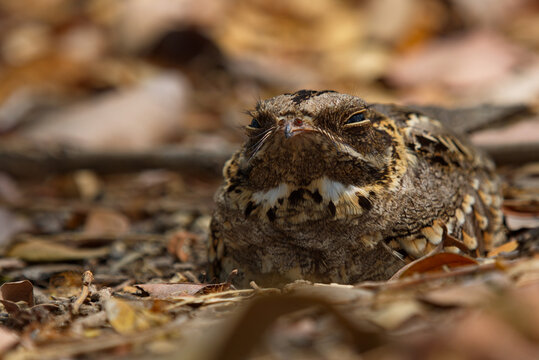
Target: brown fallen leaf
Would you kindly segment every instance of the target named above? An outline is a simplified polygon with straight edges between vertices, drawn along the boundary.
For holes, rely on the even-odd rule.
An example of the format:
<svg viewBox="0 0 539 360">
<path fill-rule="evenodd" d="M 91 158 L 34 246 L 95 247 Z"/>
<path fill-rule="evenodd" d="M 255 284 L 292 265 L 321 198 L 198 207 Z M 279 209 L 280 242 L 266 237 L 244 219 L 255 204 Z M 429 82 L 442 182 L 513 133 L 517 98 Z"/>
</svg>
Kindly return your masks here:
<svg viewBox="0 0 539 360">
<path fill-rule="evenodd" d="M 212 332 L 208 333 L 208 338 L 215 340 L 212 346 L 207 346 L 206 336 L 193 341 L 192 345 L 182 349 L 187 359 L 218 359 L 222 360 L 247 358 L 257 344 L 279 317 L 317 306 L 322 313 L 333 315 L 337 325 L 347 333 L 347 338 L 358 352 L 366 351 L 377 347 L 383 342 L 384 338 L 378 327 L 369 322 L 351 316 L 340 308 L 331 304 L 327 300 L 309 296 L 281 295 L 272 294 L 258 297 L 249 302 L 245 309 L 237 314 L 237 318 L 224 327 L 215 327 Z"/>
<path fill-rule="evenodd" d="M 5 310 L 10 316 L 14 317 L 19 315 L 20 311 L 20 309 L 18 305 L 14 302 L 6 300 L 0 300 L 0 304 L 2 304 L 3 305 Z"/>
<path fill-rule="evenodd" d="M 141 289 L 147 293 L 152 297 L 157 298 L 166 298 L 174 296 L 189 295 L 206 294 L 216 292 L 225 291 L 230 288 L 230 283 L 210 284 L 204 284 L 182 283 L 170 284 L 162 283 L 160 284 L 137 284 L 133 286 Z"/>
<path fill-rule="evenodd" d="M 494 32 L 480 30 L 453 37 L 439 39 L 416 51 L 410 52 L 405 56 L 396 58 L 388 72 L 388 77 L 391 82 L 400 86 L 421 86 L 439 84 L 458 90 L 466 89 L 472 86 L 487 86 L 494 81 L 498 81 L 512 69 L 526 54 L 526 50 L 520 48 Z"/>
<path fill-rule="evenodd" d="M 167 245 L 167 249 L 169 253 L 176 256 L 180 261 L 185 262 L 189 261 L 191 257 L 190 248 L 192 244 L 200 241 L 200 236 L 194 233 L 189 232 L 182 230 L 177 232 L 176 232 L 170 237 Z"/>
<path fill-rule="evenodd" d="M 475 259 L 465 256 L 457 254 L 443 252 L 424 257 L 416 260 L 405 266 L 392 276 L 390 280 L 394 280 L 411 276 L 415 274 L 438 272 L 444 272 L 448 267 L 449 269 L 471 265 L 477 265 L 478 263 Z"/>
<path fill-rule="evenodd" d="M 13 321 L 12 326 L 23 327 L 27 324 L 36 321 L 42 322 L 43 320 L 48 318 L 50 312 L 58 309 L 58 305 L 54 304 L 42 304 L 34 305 L 33 290 L 33 286 L 28 280 L 23 280 L 23 281 L 11 283 L 7 283 L 2 286 L 1 292 L 2 298 L 0 302 L 4 307 L 10 318 Z"/>
<path fill-rule="evenodd" d="M 109 209 L 93 209 L 88 216 L 84 228 L 84 233 L 90 235 L 122 235 L 128 232 L 130 227 L 128 218 L 124 215 L 116 211 Z"/>
<path fill-rule="evenodd" d="M 91 248 L 74 248 L 58 243 L 43 240 L 36 238 L 15 244 L 7 252 L 7 256 L 21 259 L 26 261 L 37 262 L 49 262 L 60 261 L 81 260 L 105 256 L 109 253 L 109 247 Z"/>
<path fill-rule="evenodd" d="M 150 323 L 142 317 L 137 316 L 137 313 L 129 302 L 113 298 L 110 298 L 105 304 L 105 309 L 109 322 L 116 331 L 122 334 L 135 333 L 133 332 L 144 330 L 150 327 Z"/>
<path fill-rule="evenodd" d="M 38 121 L 30 124 L 19 132 L 20 137 L 36 142 L 60 143 L 71 144 L 80 148 L 105 150 L 141 150 L 151 148 L 161 143 L 177 130 L 181 124 L 189 91 L 188 83 L 179 73 L 161 72 L 140 82 L 139 84 L 84 101 L 72 106 L 66 106 L 46 115 Z"/>
<path fill-rule="evenodd" d="M 50 295 L 57 296 L 70 297 L 75 296 L 79 293 L 81 285 L 82 285 L 80 272 L 74 271 L 64 271 L 60 273 L 52 275 L 49 281 L 49 285 Z"/>
<path fill-rule="evenodd" d="M 168 318 L 166 315 L 158 313 L 153 313 L 146 309 L 137 306 L 127 301 L 115 298 L 111 298 L 105 302 L 105 310 L 109 322 L 116 331 L 121 334 L 131 334 L 148 329 L 153 326 L 167 322 Z"/>
<path fill-rule="evenodd" d="M 27 280 L 23 280 L 21 281 L 4 283 L 0 288 L 0 299 L 14 302 L 23 301 L 27 303 L 30 307 L 34 305 L 33 286 L 31 282 Z"/>
</svg>

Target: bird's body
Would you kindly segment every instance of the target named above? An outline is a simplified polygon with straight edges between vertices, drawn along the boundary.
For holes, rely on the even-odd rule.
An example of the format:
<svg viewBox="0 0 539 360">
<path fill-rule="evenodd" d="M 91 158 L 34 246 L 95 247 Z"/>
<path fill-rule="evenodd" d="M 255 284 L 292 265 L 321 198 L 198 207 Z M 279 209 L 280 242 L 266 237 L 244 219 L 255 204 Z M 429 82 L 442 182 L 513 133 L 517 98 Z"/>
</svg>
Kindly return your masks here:
<svg viewBox="0 0 539 360">
<path fill-rule="evenodd" d="M 408 109 L 389 105 L 368 104 L 359 98 L 330 91 L 302 91 L 292 94 L 286 94 L 261 102 L 251 114 L 253 119 L 247 130 L 249 138 L 242 148 L 226 163 L 224 170 L 225 182 L 216 195 L 217 209 L 212 220 L 209 251 L 210 275 L 223 280 L 236 268 L 239 272 L 235 279 L 236 285 L 245 286 L 252 280 L 262 286 L 278 286 L 297 279 L 325 282 L 354 283 L 359 281 L 387 279 L 408 261 L 438 250 L 460 251 L 473 256 L 480 256 L 504 240 L 499 185 L 492 162 L 466 142 L 434 120 Z M 449 246 L 445 241 L 447 234 L 460 241 Z"/>
</svg>

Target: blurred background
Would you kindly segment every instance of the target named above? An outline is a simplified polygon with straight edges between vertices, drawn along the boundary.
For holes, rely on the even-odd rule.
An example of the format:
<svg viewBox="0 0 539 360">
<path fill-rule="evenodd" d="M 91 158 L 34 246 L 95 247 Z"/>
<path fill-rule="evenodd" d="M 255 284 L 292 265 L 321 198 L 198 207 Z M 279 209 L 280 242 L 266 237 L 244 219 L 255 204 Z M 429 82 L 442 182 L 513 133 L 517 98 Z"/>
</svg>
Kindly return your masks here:
<svg viewBox="0 0 539 360">
<path fill-rule="evenodd" d="M 41 313 L 12 306 L 13 317 L 0 308 L 0 358 L 12 348 L 11 359 L 78 358 L 129 356 L 135 350 L 161 354 L 172 351 L 176 358 L 185 354 L 185 344 L 209 350 L 219 337 L 209 332 L 233 307 L 221 298 L 181 300 L 169 308 L 159 297 L 154 301 L 132 284 L 194 284 L 213 280 L 206 278 L 206 248 L 215 191 L 222 181 L 221 164 L 244 139 L 242 127 L 250 121 L 245 113 L 257 100 L 302 89 L 331 89 L 363 97 L 366 101 L 439 106 L 473 109 L 460 119 L 461 125 L 487 116 L 498 120 L 473 134 L 473 140 L 493 154 L 504 181 L 504 213 L 511 239 L 501 251 L 509 258 L 531 256 L 515 266 L 502 262 L 496 264 L 497 273 L 478 273 L 479 280 L 456 289 L 452 276 L 445 282 L 432 281 L 431 288 L 450 291 L 428 297 L 421 282 L 421 297 L 410 299 L 408 287 L 390 289 L 330 287 L 326 289 L 332 304 L 351 304 L 341 318 L 366 319 L 390 334 L 389 342 L 366 358 L 405 358 L 392 336 L 401 334 L 402 343 L 442 355 L 423 358 L 537 359 L 538 288 L 539 161 L 539 0 L 25 0 L 0 0 L 0 283 L 30 280 L 17 285 L 36 295 L 40 305 L 61 304 L 61 309 Z M 307 351 L 312 345 L 323 355 L 337 342 L 337 355 L 314 358 L 355 359 L 358 354 L 340 345 L 343 334 L 317 312 L 310 318 L 298 317 L 278 323 L 268 344 L 278 359 L 293 358 L 286 346 Z M 81 314 L 72 317 L 73 303 L 87 284 L 81 282 L 83 272 L 93 274 L 92 297 L 80 296 Z M 175 334 L 168 342 L 145 335 L 161 324 Z M 254 332 L 248 327 L 230 339 L 249 339 Z M 137 301 L 152 311 L 151 318 L 138 311 Z M 518 291 L 507 287 L 511 283 L 533 285 Z M 186 332 L 199 337 L 201 345 L 183 337 Z M 266 308 L 250 319 L 268 318 Z M 481 104 L 495 104 L 498 110 L 491 112 Z M 469 279 L 460 276 L 457 285 Z"/>
<path fill-rule="evenodd" d="M 537 105 L 539 98 L 539 2 L 531 0 L 298 0 L 294 1 L 280 0 L 130 0 L 118 1 L 96 0 L 0 0 L 0 141 L 13 147 L 27 143 L 42 146 L 66 146 L 89 150 L 145 150 L 169 144 L 179 144 L 198 149 L 219 149 L 242 141 L 240 126 L 248 122 L 243 112 L 253 106 L 258 99 L 301 89 L 331 89 L 360 96 L 370 101 L 461 106 L 471 106 L 484 103 Z M 539 130 L 533 123 L 518 134 L 524 140 L 537 141 Z"/>
</svg>

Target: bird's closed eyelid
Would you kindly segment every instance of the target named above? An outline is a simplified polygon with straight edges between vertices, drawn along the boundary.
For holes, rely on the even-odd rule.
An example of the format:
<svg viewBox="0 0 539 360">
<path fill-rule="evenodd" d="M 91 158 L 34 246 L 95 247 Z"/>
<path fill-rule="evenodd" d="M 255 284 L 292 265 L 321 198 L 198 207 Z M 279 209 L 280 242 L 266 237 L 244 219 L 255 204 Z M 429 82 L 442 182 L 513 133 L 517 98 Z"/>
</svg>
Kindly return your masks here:
<svg viewBox="0 0 539 360">
<path fill-rule="evenodd" d="M 253 117 L 251 120 L 250 124 L 248 125 L 247 126 L 248 129 L 260 129 L 262 126 L 260 122 L 257 118 Z"/>
<path fill-rule="evenodd" d="M 355 112 L 348 116 L 345 121 L 344 124 L 345 127 L 356 127 L 368 125 L 371 125 L 371 122 L 368 116 L 368 109 L 362 109 L 360 110 Z"/>
<path fill-rule="evenodd" d="M 255 111 L 251 111 L 253 112 L 247 112 L 247 113 L 251 118 L 249 123 L 246 127 L 247 130 L 256 130 L 268 127 L 268 126 L 272 126 L 275 122 L 275 121 L 274 117 L 270 114 L 263 112 Z"/>
</svg>

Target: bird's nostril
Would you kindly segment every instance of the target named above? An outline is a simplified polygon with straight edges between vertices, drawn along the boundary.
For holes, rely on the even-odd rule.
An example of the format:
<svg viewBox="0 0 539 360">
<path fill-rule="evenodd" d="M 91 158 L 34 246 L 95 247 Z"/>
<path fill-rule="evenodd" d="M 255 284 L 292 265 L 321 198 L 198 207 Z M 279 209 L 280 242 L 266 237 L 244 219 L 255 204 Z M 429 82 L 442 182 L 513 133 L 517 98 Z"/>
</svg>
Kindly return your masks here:
<svg viewBox="0 0 539 360">
<path fill-rule="evenodd" d="M 294 125 L 297 126 L 301 126 L 303 123 L 304 122 L 300 119 L 295 119 L 294 121 Z"/>
</svg>

